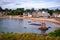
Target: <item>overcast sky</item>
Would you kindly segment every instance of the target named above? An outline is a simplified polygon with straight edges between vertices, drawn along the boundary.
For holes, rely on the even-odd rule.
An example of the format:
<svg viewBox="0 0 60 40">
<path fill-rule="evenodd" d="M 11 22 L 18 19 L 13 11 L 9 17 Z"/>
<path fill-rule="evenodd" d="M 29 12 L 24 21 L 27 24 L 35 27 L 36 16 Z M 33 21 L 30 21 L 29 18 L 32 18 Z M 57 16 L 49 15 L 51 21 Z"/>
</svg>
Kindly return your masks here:
<svg viewBox="0 0 60 40">
<path fill-rule="evenodd" d="M 0 0 L 0 6 L 3 8 L 7 8 L 11 9 L 22 8 L 28 9 L 29 7 L 29 9 L 32 8 L 38 9 L 43 8 L 56 8 L 54 7 L 60 8 L 60 0 Z"/>
</svg>

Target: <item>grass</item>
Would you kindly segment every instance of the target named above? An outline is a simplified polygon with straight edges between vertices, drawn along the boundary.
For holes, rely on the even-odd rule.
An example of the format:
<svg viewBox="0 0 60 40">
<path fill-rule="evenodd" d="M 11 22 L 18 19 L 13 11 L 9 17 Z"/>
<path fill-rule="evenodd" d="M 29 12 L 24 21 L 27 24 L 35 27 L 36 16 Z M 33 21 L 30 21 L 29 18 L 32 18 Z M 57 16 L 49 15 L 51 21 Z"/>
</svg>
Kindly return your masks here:
<svg viewBox="0 0 60 40">
<path fill-rule="evenodd" d="M 48 34 L 48 36 L 55 37 L 60 37 L 60 29 L 56 30 L 55 31 Z"/>
<path fill-rule="evenodd" d="M 60 40 L 60 37 L 56 37 L 44 36 L 39 34 L 29 33 L 17 34 L 19 33 L 0 33 L 0 40 Z"/>
</svg>

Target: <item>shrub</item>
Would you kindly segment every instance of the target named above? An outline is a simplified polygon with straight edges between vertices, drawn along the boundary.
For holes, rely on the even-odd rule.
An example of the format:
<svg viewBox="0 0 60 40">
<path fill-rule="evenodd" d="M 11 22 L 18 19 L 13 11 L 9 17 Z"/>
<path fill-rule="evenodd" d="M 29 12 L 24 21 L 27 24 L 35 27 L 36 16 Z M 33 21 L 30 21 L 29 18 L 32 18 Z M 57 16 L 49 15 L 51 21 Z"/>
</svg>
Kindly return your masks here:
<svg viewBox="0 0 60 40">
<path fill-rule="evenodd" d="M 55 31 L 48 34 L 48 36 L 56 37 L 60 37 L 60 29 L 56 30 Z"/>
</svg>

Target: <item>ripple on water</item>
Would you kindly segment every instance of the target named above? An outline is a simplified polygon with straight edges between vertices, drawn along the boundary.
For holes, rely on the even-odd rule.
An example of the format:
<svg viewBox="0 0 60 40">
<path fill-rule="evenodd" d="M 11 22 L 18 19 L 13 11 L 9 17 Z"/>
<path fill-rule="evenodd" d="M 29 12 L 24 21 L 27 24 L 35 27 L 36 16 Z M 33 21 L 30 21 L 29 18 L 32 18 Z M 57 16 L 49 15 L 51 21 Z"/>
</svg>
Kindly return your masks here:
<svg viewBox="0 0 60 40">
<path fill-rule="evenodd" d="M 33 23 L 36 24 L 41 24 L 41 22 L 39 21 L 34 21 L 30 20 L 29 24 L 28 21 L 29 20 L 21 20 L 11 19 L 5 18 L 7 19 L 0 19 L 0 32 L 10 32 L 23 33 L 35 33 L 40 34 L 41 32 L 42 31 L 37 29 L 41 27 L 42 26 L 29 25 Z M 51 31 L 57 27 L 60 27 L 60 25 L 55 24 L 50 22 L 44 22 L 46 23 L 46 27 L 50 27 L 48 26 L 52 27 L 50 28 L 46 31 L 46 33 L 50 33 Z"/>
</svg>

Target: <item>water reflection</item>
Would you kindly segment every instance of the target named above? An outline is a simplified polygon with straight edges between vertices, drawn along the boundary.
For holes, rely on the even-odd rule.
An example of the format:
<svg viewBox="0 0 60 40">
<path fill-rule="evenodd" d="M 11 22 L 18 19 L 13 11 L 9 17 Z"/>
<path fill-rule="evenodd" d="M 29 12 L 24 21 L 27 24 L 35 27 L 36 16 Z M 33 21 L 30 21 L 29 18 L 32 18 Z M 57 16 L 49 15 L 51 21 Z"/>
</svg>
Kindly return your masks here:
<svg viewBox="0 0 60 40">
<path fill-rule="evenodd" d="M 31 25 L 29 25 L 33 23 L 40 24 L 42 23 L 38 21 L 34 21 L 30 20 L 32 21 L 28 23 L 28 20 L 24 20 L 20 19 L 21 20 L 15 19 L 10 19 L 12 18 L 8 19 L 10 18 L 6 18 L 4 19 L 0 19 L 0 32 L 9 32 L 22 33 L 34 33 L 41 34 L 41 30 L 39 30 L 37 29 L 41 27 L 42 26 Z M 45 32 L 48 33 L 52 31 L 52 30 L 58 26 L 59 28 L 59 25 L 50 23 L 51 22 L 46 22 L 46 27 L 49 27 L 50 25 L 51 28 Z"/>
</svg>

